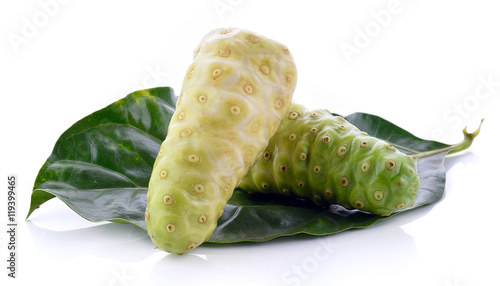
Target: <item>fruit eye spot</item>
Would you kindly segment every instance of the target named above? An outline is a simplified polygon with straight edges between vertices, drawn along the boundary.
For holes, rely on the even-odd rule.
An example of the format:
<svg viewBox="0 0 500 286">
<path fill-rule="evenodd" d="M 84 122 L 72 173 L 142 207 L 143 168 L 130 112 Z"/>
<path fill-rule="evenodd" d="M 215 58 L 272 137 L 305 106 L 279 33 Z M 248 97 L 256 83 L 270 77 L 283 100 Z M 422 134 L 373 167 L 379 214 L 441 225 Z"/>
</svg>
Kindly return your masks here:
<svg viewBox="0 0 500 286">
<path fill-rule="evenodd" d="M 214 79 L 220 76 L 221 74 L 222 76 L 222 70 L 220 69 L 214 69 L 212 74 L 215 78 Z"/>
<path fill-rule="evenodd" d="M 251 160 L 252 158 L 252 154 L 253 154 L 252 150 L 247 150 L 246 152 L 246 156 L 248 160 Z"/>
<path fill-rule="evenodd" d="M 362 163 L 361 168 L 360 168 L 362 173 L 365 174 L 367 174 L 370 170 L 370 164 L 371 163 L 366 162 Z"/>
<path fill-rule="evenodd" d="M 325 191 L 325 197 L 329 197 L 333 196 L 333 191 L 329 188 L 328 187 Z"/>
<path fill-rule="evenodd" d="M 331 140 L 329 136 L 325 136 L 322 138 L 322 142 L 326 144 L 330 142 Z"/>
<path fill-rule="evenodd" d="M 184 112 L 180 112 L 177 117 L 178 119 L 179 120 L 183 120 L 185 116 Z"/>
<path fill-rule="evenodd" d="M 349 176 L 344 175 L 340 178 L 340 182 L 341 186 L 345 188 L 349 186 L 350 182 L 349 178 L 347 177 Z"/>
<path fill-rule="evenodd" d="M 283 106 L 282 101 L 279 99 L 278 98 L 275 102 L 274 106 L 276 110 L 280 110 Z"/>
<path fill-rule="evenodd" d="M 365 203 L 360 199 L 357 199 L 354 203 L 355 207 L 359 209 L 361 209 L 365 207 Z"/>
<path fill-rule="evenodd" d="M 187 244 L 186 248 L 187 250 L 191 250 L 195 248 L 196 246 L 196 242 L 192 242 L 188 244 Z"/>
<path fill-rule="evenodd" d="M 201 194 L 205 192 L 205 186 L 201 183 L 197 183 L 193 185 L 193 191 L 198 194 Z"/>
<path fill-rule="evenodd" d="M 313 168 L 313 172 L 317 174 L 321 171 L 321 167 L 319 165 L 315 165 Z"/>
<path fill-rule="evenodd" d="M 233 106 L 230 108 L 230 112 L 234 115 L 238 115 L 240 112 L 240 108 L 237 106 Z"/>
<path fill-rule="evenodd" d="M 179 136 L 182 138 L 188 137 L 192 135 L 193 131 L 189 128 L 185 128 L 187 129 L 183 129 L 180 133 Z"/>
<path fill-rule="evenodd" d="M 198 99 L 200 103 L 205 103 L 207 100 L 207 95 L 203 94 L 199 96 Z"/>
<path fill-rule="evenodd" d="M 224 57 L 222 58 L 226 58 L 230 56 L 231 54 L 231 50 L 227 48 L 223 48 L 219 50 L 219 56 Z"/>
<path fill-rule="evenodd" d="M 396 149 L 393 145 L 386 143 L 384 145 L 386 149 L 393 151 L 397 150 Z"/>
<path fill-rule="evenodd" d="M 296 134 L 292 133 L 293 134 L 290 134 L 288 138 L 290 141 L 294 141 L 296 138 Z"/>
<path fill-rule="evenodd" d="M 265 75 L 269 75 L 270 71 L 269 65 L 268 67 L 266 64 L 262 64 L 259 68 L 261 72 Z"/>
<path fill-rule="evenodd" d="M 374 190 L 373 197 L 376 198 L 374 199 L 379 201 L 382 200 L 384 197 L 384 192 L 381 190 L 376 190 L 375 192 Z"/>
<path fill-rule="evenodd" d="M 201 49 L 201 46 L 199 46 L 194 53 L 193 58 L 194 59 L 197 57 Z"/>
<path fill-rule="evenodd" d="M 254 124 L 253 126 L 253 130 L 254 132 L 258 131 L 259 127 L 259 125 L 258 124 Z"/>
<path fill-rule="evenodd" d="M 390 171 L 394 170 L 396 167 L 396 162 L 394 160 L 390 159 L 386 161 L 385 164 L 386 169 Z"/>
<path fill-rule="evenodd" d="M 327 188 L 324 192 L 324 195 L 327 197 L 331 197 L 333 195 L 333 191 L 331 189 Z"/>
<path fill-rule="evenodd" d="M 360 144 L 360 148 L 368 148 L 370 145 L 371 144 L 367 141 L 362 141 Z"/>
<path fill-rule="evenodd" d="M 288 118 L 290 120 L 295 120 L 299 117 L 299 113 L 297 111 L 293 111 L 289 113 Z"/>
<path fill-rule="evenodd" d="M 194 165 L 198 164 L 200 162 L 200 158 L 197 154 L 193 153 L 192 153 L 188 155 L 187 158 L 188 163 Z"/>
<path fill-rule="evenodd" d="M 248 39 L 250 43 L 251 42 L 253 44 L 259 43 L 259 38 L 257 36 L 251 35 L 250 35 Z"/>
<path fill-rule="evenodd" d="M 171 232 L 169 233 L 175 232 L 176 228 L 176 226 L 174 224 L 170 223 L 169 222 L 166 226 L 166 228 L 167 232 Z"/>
<path fill-rule="evenodd" d="M 206 215 L 202 214 L 198 216 L 197 220 L 199 224 L 204 224 L 207 220 L 207 219 Z"/>
<path fill-rule="evenodd" d="M 166 196 L 165 194 L 162 200 L 165 205 L 170 206 L 174 204 L 175 202 L 175 201 L 174 197 L 170 194 L 166 194 Z"/>
<path fill-rule="evenodd" d="M 253 94 L 253 88 L 250 84 L 246 84 L 244 87 L 244 89 L 245 93 L 249 95 Z"/>
<path fill-rule="evenodd" d="M 165 179 L 168 177 L 168 171 L 166 169 L 162 169 L 160 172 L 160 178 Z"/>
<path fill-rule="evenodd" d="M 263 159 L 266 161 L 269 161 L 271 159 L 272 155 L 271 151 L 267 150 L 266 150 L 263 155 Z"/>
<path fill-rule="evenodd" d="M 403 209 L 406 205 L 406 203 L 404 202 L 400 202 L 394 206 L 398 209 Z"/>
<path fill-rule="evenodd" d="M 287 168 L 285 164 L 282 164 L 280 167 L 280 171 L 282 172 L 286 172 L 287 170 Z"/>
<path fill-rule="evenodd" d="M 302 153 L 299 154 L 299 159 L 303 161 L 307 159 L 307 155 L 306 154 L 302 152 Z"/>
<path fill-rule="evenodd" d="M 287 55 L 289 55 L 290 54 L 289 49 L 285 46 L 282 47 L 284 53 Z"/>
<path fill-rule="evenodd" d="M 348 147 L 344 145 L 339 147 L 336 154 L 338 158 L 342 158 L 346 156 L 348 151 Z"/>
</svg>

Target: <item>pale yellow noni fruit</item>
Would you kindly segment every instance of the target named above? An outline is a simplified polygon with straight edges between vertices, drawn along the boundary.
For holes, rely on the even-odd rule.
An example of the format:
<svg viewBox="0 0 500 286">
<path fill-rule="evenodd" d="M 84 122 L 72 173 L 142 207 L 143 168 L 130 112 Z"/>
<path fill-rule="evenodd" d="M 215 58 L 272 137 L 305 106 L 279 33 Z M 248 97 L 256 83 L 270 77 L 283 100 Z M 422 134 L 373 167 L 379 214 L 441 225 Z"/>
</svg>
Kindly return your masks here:
<svg viewBox="0 0 500 286">
<path fill-rule="evenodd" d="M 148 233 L 156 247 L 171 253 L 181 254 L 198 246 L 210 238 L 234 189 L 262 155 L 271 138 L 277 130 L 281 120 L 289 109 L 297 77 L 295 64 L 288 48 L 282 44 L 246 30 L 232 28 L 213 30 L 203 38 L 194 54 L 194 60 L 187 70 L 176 109 L 169 126 L 168 134 L 162 145 L 153 168 L 148 190 L 148 204 L 145 216 Z"/>
</svg>

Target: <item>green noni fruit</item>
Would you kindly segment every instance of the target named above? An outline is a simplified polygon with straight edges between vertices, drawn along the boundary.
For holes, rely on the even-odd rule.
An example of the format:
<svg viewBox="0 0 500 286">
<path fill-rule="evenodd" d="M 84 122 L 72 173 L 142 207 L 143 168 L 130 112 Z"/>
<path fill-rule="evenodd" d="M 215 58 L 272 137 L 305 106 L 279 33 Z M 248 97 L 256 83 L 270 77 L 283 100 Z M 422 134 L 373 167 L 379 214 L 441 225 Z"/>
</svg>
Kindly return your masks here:
<svg viewBox="0 0 500 286">
<path fill-rule="evenodd" d="M 316 204 L 339 204 L 348 209 L 357 209 L 379 215 L 386 216 L 398 210 L 414 205 L 420 186 L 419 178 L 413 158 L 401 152 L 385 141 L 369 136 L 339 116 L 333 116 L 326 110 L 307 110 L 303 106 L 293 103 L 288 113 L 284 118 L 278 130 L 271 140 L 262 157 L 244 179 L 239 186 L 243 191 L 276 194 L 313 200 Z"/>
<path fill-rule="evenodd" d="M 235 29 L 215 29 L 204 37 L 194 54 L 194 60 L 186 72 L 176 109 L 169 125 L 168 134 L 162 144 L 153 168 L 148 190 L 148 204 L 145 216 L 147 231 L 156 247 L 171 253 L 181 254 L 198 246 L 209 239 L 226 204 L 234 189 L 262 155 L 271 137 L 275 134 L 282 119 L 290 107 L 297 76 L 295 64 L 289 51 L 284 45 L 252 32 Z"/>
</svg>

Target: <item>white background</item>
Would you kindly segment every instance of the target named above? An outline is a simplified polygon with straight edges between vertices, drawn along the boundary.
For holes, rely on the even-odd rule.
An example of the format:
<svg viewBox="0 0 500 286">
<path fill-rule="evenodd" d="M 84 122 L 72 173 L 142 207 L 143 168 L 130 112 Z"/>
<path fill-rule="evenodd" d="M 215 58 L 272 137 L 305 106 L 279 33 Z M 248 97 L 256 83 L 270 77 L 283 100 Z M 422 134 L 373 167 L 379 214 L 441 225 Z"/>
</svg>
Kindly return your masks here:
<svg viewBox="0 0 500 286">
<path fill-rule="evenodd" d="M 449 286 L 500 285 L 498 274 L 500 251 L 498 225 L 500 195 L 498 176 L 498 141 L 500 81 L 500 6 L 497 1 L 372 0 L 368 1 L 279 1 L 221 0 L 187 1 L 2 1 L 0 5 L 0 67 L 1 121 L 0 220 L 4 226 L 0 234 L 1 285 L 26 285 L 40 283 L 55 285 L 323 285 L 430 285 Z M 293 99 L 311 108 L 324 108 L 345 115 L 358 111 L 380 115 L 422 138 L 454 143 L 462 140 L 461 129 L 468 125 L 471 132 L 478 127 L 481 118 L 485 118 L 481 134 L 468 151 L 447 159 L 446 197 L 437 204 L 397 216 L 368 228 L 320 238 L 308 237 L 278 239 L 265 243 L 243 243 L 232 245 L 204 245 L 182 256 L 170 255 L 154 249 L 147 235 L 134 226 L 108 223 L 96 224 L 85 221 L 56 199 L 45 204 L 25 222 L 32 187 L 38 171 L 49 155 L 59 135 L 76 121 L 138 89 L 168 85 L 179 92 L 183 76 L 192 58 L 192 52 L 203 35 L 213 28 L 234 26 L 248 29 L 286 44 L 294 56 L 298 69 L 298 84 Z M 7 177 L 10 173 L 18 176 L 18 258 L 17 279 L 7 278 L 7 212 L 6 207 Z"/>
</svg>

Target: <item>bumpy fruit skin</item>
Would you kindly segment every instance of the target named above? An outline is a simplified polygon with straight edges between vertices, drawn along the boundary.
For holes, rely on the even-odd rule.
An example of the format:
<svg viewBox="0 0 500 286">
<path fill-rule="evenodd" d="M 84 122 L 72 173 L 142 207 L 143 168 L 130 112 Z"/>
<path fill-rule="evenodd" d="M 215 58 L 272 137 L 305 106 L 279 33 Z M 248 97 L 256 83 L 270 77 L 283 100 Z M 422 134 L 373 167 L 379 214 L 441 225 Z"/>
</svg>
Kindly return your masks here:
<svg viewBox="0 0 500 286">
<path fill-rule="evenodd" d="M 176 109 L 169 125 L 168 134 L 162 145 L 153 168 L 148 190 L 148 204 L 145 216 L 148 233 L 156 247 L 171 253 L 181 254 L 198 246 L 210 238 L 228 200 L 232 195 L 234 189 L 261 156 L 271 137 L 275 134 L 282 119 L 290 107 L 297 76 L 295 64 L 288 49 L 284 45 L 252 32 L 235 29 L 215 29 L 204 37 L 194 54 L 194 60 L 186 72 Z"/>
<path fill-rule="evenodd" d="M 308 199 L 318 204 L 339 204 L 348 209 L 357 209 L 379 215 L 386 216 L 398 210 L 414 205 L 420 186 L 419 178 L 413 158 L 401 152 L 386 142 L 370 136 L 349 123 L 341 117 L 332 115 L 326 110 L 306 110 L 303 106 L 293 103 L 289 112 L 284 118 L 278 130 L 271 140 L 262 157 L 238 186 L 245 191 L 277 194 Z"/>
</svg>

